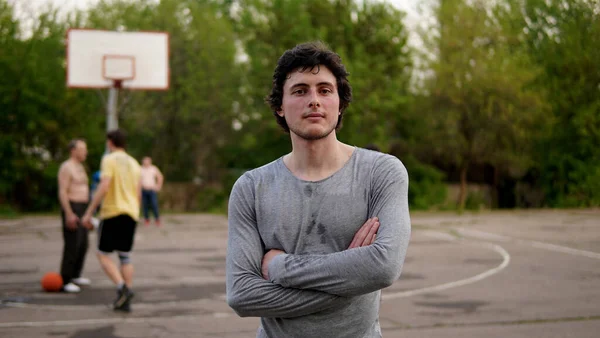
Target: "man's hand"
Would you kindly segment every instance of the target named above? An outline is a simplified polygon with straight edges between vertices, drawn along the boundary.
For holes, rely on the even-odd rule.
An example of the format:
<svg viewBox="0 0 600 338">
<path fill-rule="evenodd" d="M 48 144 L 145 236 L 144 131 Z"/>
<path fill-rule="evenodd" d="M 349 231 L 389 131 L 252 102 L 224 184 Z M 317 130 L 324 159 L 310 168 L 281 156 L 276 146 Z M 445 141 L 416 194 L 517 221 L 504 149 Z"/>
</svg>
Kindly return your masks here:
<svg viewBox="0 0 600 338">
<path fill-rule="evenodd" d="M 370 245 L 374 243 L 380 223 L 377 217 L 373 217 L 375 218 L 368 219 L 362 227 L 358 230 L 353 239 L 348 249 L 356 248 Z"/>
<path fill-rule="evenodd" d="M 262 263 L 261 271 L 264 279 L 269 281 L 268 269 L 268 265 L 273 258 L 278 255 L 286 253 L 284 251 L 276 249 L 271 249 L 263 256 Z"/>
<path fill-rule="evenodd" d="M 66 215 L 66 228 L 72 231 L 76 230 L 78 226 L 79 218 L 75 213 L 71 213 Z"/>
<path fill-rule="evenodd" d="M 82 223 L 83 226 L 90 230 L 91 230 L 94 228 L 92 223 L 91 220 L 92 219 L 91 215 L 86 213 L 82 219 L 81 223 Z"/>
</svg>

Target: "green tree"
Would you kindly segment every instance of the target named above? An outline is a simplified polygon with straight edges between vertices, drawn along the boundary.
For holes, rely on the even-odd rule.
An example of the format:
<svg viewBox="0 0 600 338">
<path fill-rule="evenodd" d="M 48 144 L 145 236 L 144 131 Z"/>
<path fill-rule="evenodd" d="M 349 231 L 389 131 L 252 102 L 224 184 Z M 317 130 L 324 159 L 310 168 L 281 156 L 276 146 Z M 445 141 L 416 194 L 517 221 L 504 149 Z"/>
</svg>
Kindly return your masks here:
<svg viewBox="0 0 600 338">
<path fill-rule="evenodd" d="M 600 69 L 597 64 L 600 59 L 600 4 L 596 1 L 579 0 L 561 1 L 522 0 L 513 6 L 515 21 L 515 30 L 521 31 L 524 42 L 524 46 L 533 59 L 544 71 L 538 79 L 538 85 L 547 91 L 552 113 L 548 118 L 553 122 L 547 130 L 546 137 L 540 140 L 536 154 L 538 182 L 546 193 L 546 203 L 550 206 L 588 207 L 600 205 L 600 131 Z"/>
<path fill-rule="evenodd" d="M 264 102 L 264 98 L 270 91 L 272 73 L 277 60 L 285 50 L 293 47 L 298 43 L 317 40 L 323 41 L 340 55 L 350 74 L 350 81 L 353 87 L 354 99 L 344 116 L 344 126 L 340 133 L 340 139 L 351 144 L 362 145 L 378 143 L 387 151 L 393 139 L 399 137 L 405 125 L 401 123 L 409 100 L 408 86 L 411 68 L 410 51 L 406 44 L 408 33 L 402 22 L 404 14 L 387 3 L 367 1 L 360 3 L 351 0 L 307 1 L 279 0 L 270 2 L 257 0 L 241 1 L 232 11 L 231 16 L 246 56 L 244 81 L 242 89 L 244 96 L 240 104 L 240 114 L 238 118 L 243 126 L 238 136 L 242 145 L 241 152 L 253 154 L 244 164 L 250 168 L 282 155 L 289 150 L 288 136 L 280 132 L 268 107 Z"/>
<path fill-rule="evenodd" d="M 66 90 L 65 69 L 65 48 L 64 41 L 67 25 L 59 19 L 56 10 L 49 8 L 34 18 L 34 24 L 30 31 L 23 31 L 19 21 L 14 18 L 14 11 L 4 0 L 0 0 L 0 41 L 3 51 L 0 55 L 0 72 L 3 76 L 0 85 L 0 124 L 2 128 L 0 143 L 3 164 L 0 173 L 0 193 L 5 201 L 25 210 L 44 210 L 56 205 L 56 172 L 60 161 L 66 159 L 65 146 L 70 138 L 88 136 L 95 123 L 100 121 L 94 114 L 100 104 L 95 96 L 73 93 Z"/>
<path fill-rule="evenodd" d="M 433 38 L 422 36 L 430 48 L 431 61 L 428 65 L 433 74 L 426 83 L 425 88 L 427 92 L 424 113 L 431 129 L 426 138 L 433 147 L 431 151 L 440 159 L 455 166 L 460 172 L 460 184 L 459 209 L 464 208 L 469 167 L 474 164 L 490 164 L 497 170 L 502 170 L 523 175 L 530 164 L 530 147 L 538 124 L 541 123 L 544 109 L 542 92 L 529 87 L 539 73 L 524 53 L 517 53 L 511 48 L 516 39 L 498 21 L 491 4 L 483 1 L 441 0 L 434 11 L 439 25 L 437 33 Z"/>
</svg>

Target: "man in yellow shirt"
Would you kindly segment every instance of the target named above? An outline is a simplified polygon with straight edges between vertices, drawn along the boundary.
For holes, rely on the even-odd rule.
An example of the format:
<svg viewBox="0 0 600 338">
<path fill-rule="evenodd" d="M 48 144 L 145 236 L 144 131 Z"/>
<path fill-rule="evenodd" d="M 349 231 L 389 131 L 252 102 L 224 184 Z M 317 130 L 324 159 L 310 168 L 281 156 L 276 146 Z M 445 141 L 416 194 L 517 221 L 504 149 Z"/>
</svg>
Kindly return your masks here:
<svg viewBox="0 0 600 338">
<path fill-rule="evenodd" d="M 125 152 L 126 136 L 122 130 L 118 129 L 107 133 L 107 146 L 110 153 L 102 158 L 101 169 L 101 181 L 81 222 L 92 229 L 91 219 L 93 212 L 101 202 L 100 217 L 102 221 L 98 231 L 98 250 L 97 254 L 100 264 L 107 275 L 117 286 L 117 298 L 113 304 L 113 310 L 129 312 L 131 300 L 134 294 L 131 290 L 134 270 L 130 258 L 130 253 L 133 246 L 136 227 L 140 212 L 141 190 L 141 167 L 135 159 Z M 109 256 L 115 250 L 118 254 L 120 265 L 120 270 Z"/>
</svg>

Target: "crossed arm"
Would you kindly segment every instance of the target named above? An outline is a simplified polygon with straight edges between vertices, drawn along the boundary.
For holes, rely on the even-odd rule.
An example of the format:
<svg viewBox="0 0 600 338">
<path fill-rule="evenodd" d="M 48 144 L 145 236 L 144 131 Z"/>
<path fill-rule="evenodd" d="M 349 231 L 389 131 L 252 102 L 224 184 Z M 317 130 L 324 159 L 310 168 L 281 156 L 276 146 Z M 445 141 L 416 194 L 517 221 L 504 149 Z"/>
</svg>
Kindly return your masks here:
<svg viewBox="0 0 600 338">
<path fill-rule="evenodd" d="M 377 215 L 380 224 L 374 242 L 370 245 L 324 255 L 301 255 L 281 254 L 274 256 L 270 262 L 266 262 L 268 279 L 275 284 L 288 288 L 307 290 L 314 290 L 345 297 L 357 296 L 379 290 L 389 286 L 400 277 L 410 238 L 410 220 L 408 206 L 408 176 L 404 167 L 400 161 L 391 157 L 386 157 L 374 168 L 372 193 L 370 209 L 373 215 Z"/>
<path fill-rule="evenodd" d="M 232 190 L 229 203 L 229 212 L 228 247 L 226 261 L 226 281 L 227 303 L 240 316 L 272 317 L 287 318 L 302 316 L 330 308 L 343 301 L 339 296 L 317 291 L 286 288 L 263 279 L 261 272 L 261 263 L 264 252 L 264 246 L 260 238 L 257 227 L 253 204 L 253 188 L 251 179 L 245 175 L 237 181 Z"/>
</svg>

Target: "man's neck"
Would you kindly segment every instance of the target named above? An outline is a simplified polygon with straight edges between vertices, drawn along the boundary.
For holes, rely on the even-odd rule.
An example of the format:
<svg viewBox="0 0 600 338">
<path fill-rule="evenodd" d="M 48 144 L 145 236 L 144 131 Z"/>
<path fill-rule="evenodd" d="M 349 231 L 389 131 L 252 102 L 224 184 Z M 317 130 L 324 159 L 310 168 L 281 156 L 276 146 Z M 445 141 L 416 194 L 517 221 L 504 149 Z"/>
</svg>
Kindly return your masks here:
<svg viewBox="0 0 600 338">
<path fill-rule="evenodd" d="M 292 134 L 292 152 L 284 157 L 284 163 L 294 175 L 301 179 L 311 181 L 316 181 L 324 179 L 341 169 L 351 156 L 354 148 L 338 141 L 334 131 L 328 136 L 319 140 L 308 140 L 302 139 Z"/>
<path fill-rule="evenodd" d="M 81 163 L 75 156 L 71 156 L 69 159 L 69 161 L 70 161 L 74 164 L 81 164 Z"/>
</svg>

